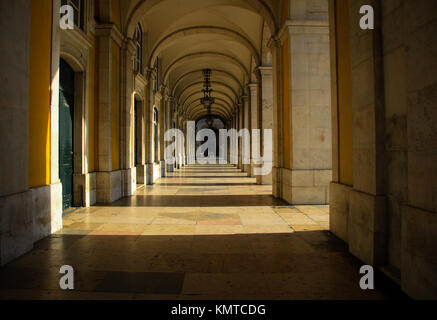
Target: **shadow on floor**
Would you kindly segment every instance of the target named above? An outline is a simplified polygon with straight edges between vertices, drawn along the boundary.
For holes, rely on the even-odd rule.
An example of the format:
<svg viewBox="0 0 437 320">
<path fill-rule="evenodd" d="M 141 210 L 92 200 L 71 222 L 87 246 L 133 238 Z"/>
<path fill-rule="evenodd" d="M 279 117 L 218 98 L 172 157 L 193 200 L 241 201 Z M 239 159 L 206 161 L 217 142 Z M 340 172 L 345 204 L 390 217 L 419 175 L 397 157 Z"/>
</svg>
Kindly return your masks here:
<svg viewBox="0 0 437 320">
<path fill-rule="evenodd" d="M 403 299 L 407 298 L 390 281 L 378 276 L 375 283 L 376 291 L 362 291 L 359 286 L 361 262 L 350 255 L 345 244 L 326 231 L 308 232 L 297 232 L 289 234 L 182 235 L 156 236 L 152 235 L 94 236 L 82 231 L 67 235 L 55 235 L 38 242 L 31 252 L 0 269 L 0 299 L 221 299 L 270 299 Z M 75 271 L 75 290 L 66 292 L 59 289 L 59 268 L 64 265 L 71 265 Z"/>
<path fill-rule="evenodd" d="M 108 205 L 103 205 L 106 207 L 182 207 L 200 207 L 204 206 L 211 207 L 239 207 L 262 206 L 277 206 L 288 205 L 284 200 L 277 199 L 270 195 L 203 195 L 199 196 L 177 195 L 136 195 L 135 197 L 125 198 Z"/>
</svg>

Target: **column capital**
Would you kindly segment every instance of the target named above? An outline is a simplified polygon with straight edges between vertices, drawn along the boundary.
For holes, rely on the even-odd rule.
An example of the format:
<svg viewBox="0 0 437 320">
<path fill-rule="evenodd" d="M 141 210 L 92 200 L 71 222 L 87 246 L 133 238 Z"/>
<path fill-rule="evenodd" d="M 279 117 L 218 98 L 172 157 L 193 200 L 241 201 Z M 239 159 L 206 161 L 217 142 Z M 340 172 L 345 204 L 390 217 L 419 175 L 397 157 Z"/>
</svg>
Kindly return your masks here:
<svg viewBox="0 0 437 320">
<path fill-rule="evenodd" d="M 122 45 L 123 50 L 126 50 L 134 59 L 134 57 L 136 53 L 136 46 L 132 39 L 128 38 L 126 38 L 123 42 L 123 47 Z"/>
<path fill-rule="evenodd" d="M 95 26 L 95 32 L 96 37 L 109 37 L 115 41 L 119 46 L 120 47 L 122 47 L 124 39 L 123 35 L 114 23 L 107 23 L 105 24 L 99 24 Z"/>
<path fill-rule="evenodd" d="M 263 78 L 265 76 L 271 75 L 273 74 L 273 70 L 272 66 L 259 66 L 257 69 Z"/>
<path fill-rule="evenodd" d="M 249 82 L 248 87 L 250 91 L 255 90 L 259 89 L 258 88 L 258 83 L 250 83 Z"/>
<path fill-rule="evenodd" d="M 277 35 L 271 37 L 267 44 L 267 47 L 270 49 L 279 49 L 281 46 L 281 42 L 279 38 L 277 38 Z"/>
<path fill-rule="evenodd" d="M 158 102 L 162 101 L 163 96 L 162 95 L 158 90 L 157 92 L 155 92 L 154 96 L 156 100 L 160 101 Z"/>
<path fill-rule="evenodd" d="M 146 78 L 149 83 L 152 83 L 154 80 L 156 76 L 156 70 L 153 68 L 145 68 L 145 72 Z"/>
</svg>

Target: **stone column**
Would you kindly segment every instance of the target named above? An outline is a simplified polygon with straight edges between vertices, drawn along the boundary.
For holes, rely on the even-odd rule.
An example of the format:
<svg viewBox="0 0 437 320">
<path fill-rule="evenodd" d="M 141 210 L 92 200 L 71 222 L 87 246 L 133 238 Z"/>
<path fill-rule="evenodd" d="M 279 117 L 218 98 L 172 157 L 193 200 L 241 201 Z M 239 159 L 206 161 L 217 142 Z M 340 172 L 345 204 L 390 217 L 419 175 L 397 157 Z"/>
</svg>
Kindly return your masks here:
<svg viewBox="0 0 437 320">
<path fill-rule="evenodd" d="M 165 87 L 162 91 L 159 112 L 159 156 L 160 176 L 161 178 L 166 176 L 165 157 L 164 152 L 165 154 L 165 143 L 164 139 L 166 124 L 166 106 L 168 102 L 168 94 L 167 96 L 166 91 Z"/>
<path fill-rule="evenodd" d="M 247 94 L 242 97 L 243 101 L 243 129 L 249 131 L 249 134 L 251 131 L 251 116 L 250 103 L 251 101 L 249 95 L 248 96 Z M 244 156 L 243 159 L 243 171 L 247 173 L 250 178 L 251 175 L 251 159 L 250 161 L 251 155 L 249 154 Z M 249 150 L 250 152 L 251 148 L 249 145 Z M 243 143 L 243 148 L 245 148 L 245 146 Z"/>
<path fill-rule="evenodd" d="M 289 126 L 290 132 L 290 154 L 284 156 L 290 159 L 290 163 L 284 163 L 283 176 L 283 190 L 282 197 L 291 204 L 327 204 L 329 187 L 332 177 L 332 147 L 330 86 L 329 31 L 328 19 L 315 21 L 305 21 L 297 20 L 300 16 L 293 16 L 286 22 L 279 36 L 288 53 L 289 77 L 288 82 L 291 87 L 283 89 L 290 99 L 284 99 L 284 102 L 289 101 L 289 105 L 285 106 L 289 111 L 289 118 L 283 120 L 285 126 Z"/>
<path fill-rule="evenodd" d="M 0 103 L 0 138 L 1 164 L 0 177 L 3 182 L 0 186 L 0 206 L 1 210 L 0 227 L 0 265 L 3 265 L 22 254 L 32 249 L 34 241 L 33 237 L 32 194 L 28 187 L 29 104 L 29 79 L 30 35 L 31 5 L 30 0 L 21 0 L 13 3 L 6 1 L 0 1 L 0 25 L 3 30 L 0 34 L 0 38 L 2 45 L 0 52 L 0 67 L 2 71 L 2 76 L 0 80 L 0 92 L 1 96 Z"/>
<path fill-rule="evenodd" d="M 112 79 L 113 75 L 112 64 L 112 52 L 113 41 L 121 45 L 121 35 L 114 25 L 110 24 L 96 25 L 96 37 L 98 44 L 98 68 L 99 72 L 98 77 L 99 84 L 98 89 L 98 120 L 98 157 L 97 188 L 97 202 L 102 203 L 110 203 L 122 197 L 121 182 L 121 171 L 113 172 L 112 159 Z"/>
<path fill-rule="evenodd" d="M 243 104 L 239 102 L 238 105 L 238 130 L 237 128 L 238 134 L 244 127 L 244 117 Z M 244 171 L 242 154 L 243 150 L 243 138 L 239 136 L 238 141 L 239 141 L 238 146 L 238 168 Z"/>
<path fill-rule="evenodd" d="M 273 169 L 272 174 L 273 196 L 277 198 L 282 198 L 282 179 L 283 157 L 283 93 L 281 88 L 283 87 L 282 72 L 282 48 L 281 43 L 279 40 L 272 38 L 269 44 L 269 46 L 272 52 L 273 62 L 273 126 L 274 130 L 273 135 Z"/>
<path fill-rule="evenodd" d="M 170 96 L 168 100 L 167 109 L 167 130 L 173 129 L 173 113 L 175 102 L 175 98 L 171 96 Z M 167 172 L 171 173 L 174 172 L 175 164 L 176 163 L 170 163 L 166 162 L 167 169 L 166 167 Z M 166 145 L 167 146 L 173 142 L 167 142 Z"/>
<path fill-rule="evenodd" d="M 134 139 L 134 114 L 135 102 L 133 98 L 133 93 L 135 86 L 135 80 L 133 72 L 133 63 L 136 49 L 135 45 L 130 39 L 124 42 L 122 50 L 122 59 L 121 92 L 122 96 L 120 137 L 121 162 L 122 176 L 122 196 L 130 196 L 135 192 L 137 183 L 136 178 L 136 171 L 134 155 L 135 142 Z"/>
<path fill-rule="evenodd" d="M 146 136 L 146 128 L 145 101 L 135 102 L 140 104 L 138 109 L 137 107 L 137 112 L 136 116 L 138 120 L 137 121 L 137 129 L 136 133 L 137 139 L 137 144 L 136 163 L 138 163 L 136 168 L 137 172 L 137 184 L 146 184 L 146 149 L 147 145 Z"/>
<path fill-rule="evenodd" d="M 182 153 L 183 165 L 186 166 L 187 164 L 187 139 L 186 141 L 187 133 L 187 121 L 186 114 L 184 114 L 183 119 L 183 126 L 182 124 L 183 130 L 184 140 Z"/>
<path fill-rule="evenodd" d="M 146 117 L 146 139 L 147 143 L 146 162 L 146 185 L 154 185 L 154 145 L 154 124 L 153 124 L 155 96 L 153 90 L 154 77 L 156 76 L 153 70 L 148 70 L 148 84 L 146 89 L 147 93 Z"/>
<path fill-rule="evenodd" d="M 238 155 L 239 149 L 237 136 L 233 138 L 237 140 L 236 146 L 232 153 L 233 160 L 233 164 L 235 164 L 238 168 Z M 234 111 L 233 120 L 233 127 L 232 127 L 237 133 L 238 129 L 238 110 L 236 110 Z"/>
<path fill-rule="evenodd" d="M 176 166 L 179 170 L 183 165 L 182 156 L 183 143 L 185 143 L 179 139 L 177 139 L 176 142 Z M 177 129 L 183 132 L 182 121 L 182 117 L 179 108 L 178 109 L 176 119 L 176 123 Z"/>
<path fill-rule="evenodd" d="M 110 35 L 111 30 L 104 26 L 96 25 L 96 40 L 98 43 L 98 68 L 99 72 L 98 77 L 99 81 L 98 92 L 98 133 L 98 168 L 100 172 L 112 172 L 112 39 Z"/>
<path fill-rule="evenodd" d="M 264 130 L 268 129 L 273 130 L 273 71 L 271 66 L 263 66 L 258 68 L 260 73 L 261 81 L 261 100 L 262 104 L 260 109 L 260 123 L 262 132 L 261 133 L 261 155 L 264 156 Z M 272 185 L 272 173 L 264 176 L 260 176 L 259 183 L 265 185 Z"/>
<path fill-rule="evenodd" d="M 250 175 L 254 177 L 254 169 L 258 160 L 253 158 L 253 130 L 260 129 L 260 121 L 259 117 L 260 113 L 259 106 L 259 98 L 258 83 L 249 83 L 250 103 L 250 117 L 249 122 L 250 120 L 251 136 L 251 162 Z M 261 184 L 261 176 L 256 176 L 257 184 Z M 261 140 L 260 142 L 260 148 L 261 146 Z"/>
<path fill-rule="evenodd" d="M 351 41 L 352 92 L 353 127 L 354 185 L 350 193 L 348 227 L 349 251 L 361 260 L 374 266 L 381 266 L 386 263 L 387 237 L 387 224 L 386 169 L 385 146 L 386 140 L 385 127 L 384 68 L 382 61 L 383 50 L 381 35 L 382 31 L 380 18 L 376 17 L 376 28 L 371 32 L 361 30 L 358 24 L 352 22 L 359 18 L 359 0 L 349 2 Z M 382 8 L 375 8 L 376 13 Z"/>
</svg>

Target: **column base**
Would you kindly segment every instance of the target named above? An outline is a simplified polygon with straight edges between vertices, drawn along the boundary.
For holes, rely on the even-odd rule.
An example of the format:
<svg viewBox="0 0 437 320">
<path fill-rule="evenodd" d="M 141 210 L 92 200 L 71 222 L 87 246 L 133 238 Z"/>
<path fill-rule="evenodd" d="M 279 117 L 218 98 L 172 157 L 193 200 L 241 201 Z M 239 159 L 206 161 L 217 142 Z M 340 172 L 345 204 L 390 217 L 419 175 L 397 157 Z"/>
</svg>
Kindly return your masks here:
<svg viewBox="0 0 437 320">
<path fill-rule="evenodd" d="M 137 183 L 140 184 L 146 184 L 146 165 L 137 165 L 136 167 L 137 179 Z"/>
<path fill-rule="evenodd" d="M 163 161 L 160 161 L 160 177 L 162 178 L 166 177 L 167 170 L 166 169 L 166 163 L 163 159 Z"/>
<path fill-rule="evenodd" d="M 246 172 L 249 178 L 250 177 L 252 176 L 252 172 L 251 165 L 249 164 L 243 164 L 243 172 Z"/>
<path fill-rule="evenodd" d="M 147 176 L 146 183 L 148 185 L 153 185 L 157 179 L 158 180 L 161 176 L 161 165 L 158 163 L 152 163 L 146 165 L 146 178 Z"/>
<path fill-rule="evenodd" d="M 262 165 L 253 163 L 251 168 L 252 172 L 252 176 L 257 178 L 257 184 L 260 185 L 271 185 L 273 184 L 272 177 L 273 163 L 269 162 L 271 163 L 265 163 Z M 267 171 L 268 168 L 272 168 L 268 174 L 264 175 L 259 175 L 258 172 L 260 172 L 265 167 Z M 255 169 L 257 169 L 257 172 L 255 172 Z"/>
<path fill-rule="evenodd" d="M 333 182 L 331 182 L 330 187 L 330 231 L 335 235 L 347 243 L 349 238 L 348 233 L 349 207 L 350 205 L 350 193 L 352 190 L 352 188 L 348 186 Z"/>
<path fill-rule="evenodd" d="M 385 196 L 377 196 L 365 193 L 355 190 L 350 190 L 350 198 L 348 224 L 348 235 L 349 251 L 355 256 L 366 263 L 375 266 L 385 266 L 387 253 L 386 251 L 387 225 L 385 217 L 387 208 L 386 203 L 387 200 Z"/>
<path fill-rule="evenodd" d="M 29 251 L 33 248 L 34 243 L 62 229 L 62 185 L 59 183 L 31 189 L 25 192 L 6 196 L 0 198 L 0 265 L 4 265 Z"/>
<path fill-rule="evenodd" d="M 167 162 L 167 172 L 169 173 L 173 173 L 175 168 L 175 165 L 173 164 L 168 164 Z"/>
<path fill-rule="evenodd" d="M 97 172 L 97 203 L 104 204 L 108 204 L 120 199 L 122 196 L 122 171 L 114 171 L 110 172 Z"/>
<path fill-rule="evenodd" d="M 154 164 L 152 163 L 148 163 L 150 164 L 146 164 L 146 185 L 153 185 L 154 183 L 154 176 L 153 172 L 154 168 Z"/>
<path fill-rule="evenodd" d="M 282 172 L 281 174 L 282 168 L 276 167 L 274 167 L 272 171 L 272 180 L 273 196 L 276 198 L 282 198 Z"/>
<path fill-rule="evenodd" d="M 415 299 L 437 299 L 437 279 L 435 271 L 437 270 L 437 260 L 430 257 L 435 257 L 435 249 L 437 246 L 437 213 L 407 206 L 402 207 L 402 232 L 401 255 L 401 278 L 402 288 L 407 294 Z"/>
<path fill-rule="evenodd" d="M 293 170 L 282 168 L 281 172 L 282 190 L 282 198 L 291 204 L 296 205 L 327 205 L 329 202 L 329 185 L 332 179 L 332 170 L 317 170 L 313 169 L 299 170 Z"/>
<path fill-rule="evenodd" d="M 87 173 L 85 174 L 75 174 L 73 177 L 73 207 L 89 207 L 93 205 L 97 202 L 97 173 Z"/>
<path fill-rule="evenodd" d="M 128 169 L 122 170 L 122 197 L 127 197 L 132 196 L 135 192 L 136 191 L 137 179 L 136 167 Z"/>
</svg>

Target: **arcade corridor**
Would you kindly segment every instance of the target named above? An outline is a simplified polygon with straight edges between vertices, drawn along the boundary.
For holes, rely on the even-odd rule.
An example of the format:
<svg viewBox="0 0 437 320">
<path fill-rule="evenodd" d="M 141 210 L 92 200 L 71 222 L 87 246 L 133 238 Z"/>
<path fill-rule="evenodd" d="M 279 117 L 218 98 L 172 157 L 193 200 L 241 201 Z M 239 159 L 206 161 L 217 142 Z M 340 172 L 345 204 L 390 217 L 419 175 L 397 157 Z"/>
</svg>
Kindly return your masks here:
<svg viewBox="0 0 437 320">
<path fill-rule="evenodd" d="M 274 200 L 268 187 L 254 184 L 254 180 L 234 166 L 190 166 L 162 179 L 154 186 L 139 189 L 134 196 L 109 205 L 73 211 L 64 217 L 64 230 L 37 243 L 34 250 L 15 261 L 0 271 L 1 297 L 41 299 L 232 299 L 380 299 L 397 297 L 391 293 L 362 291 L 358 285 L 360 263 L 347 252 L 347 246 L 328 232 L 328 206 L 287 206 L 284 202 Z M 76 271 L 76 290 L 68 292 L 61 291 L 58 286 L 58 265 L 73 265 Z"/>
<path fill-rule="evenodd" d="M 174 298 L 357 299 L 390 298 L 437 299 L 437 1 L 403 0 L 0 0 L 0 288 L 1 298 Z M 60 291 L 61 269 L 73 267 L 75 291 Z M 376 291 L 360 289 L 360 279 L 369 279 L 374 269 Z M 369 271 L 368 278 L 359 272 L 364 265 Z"/>
</svg>

